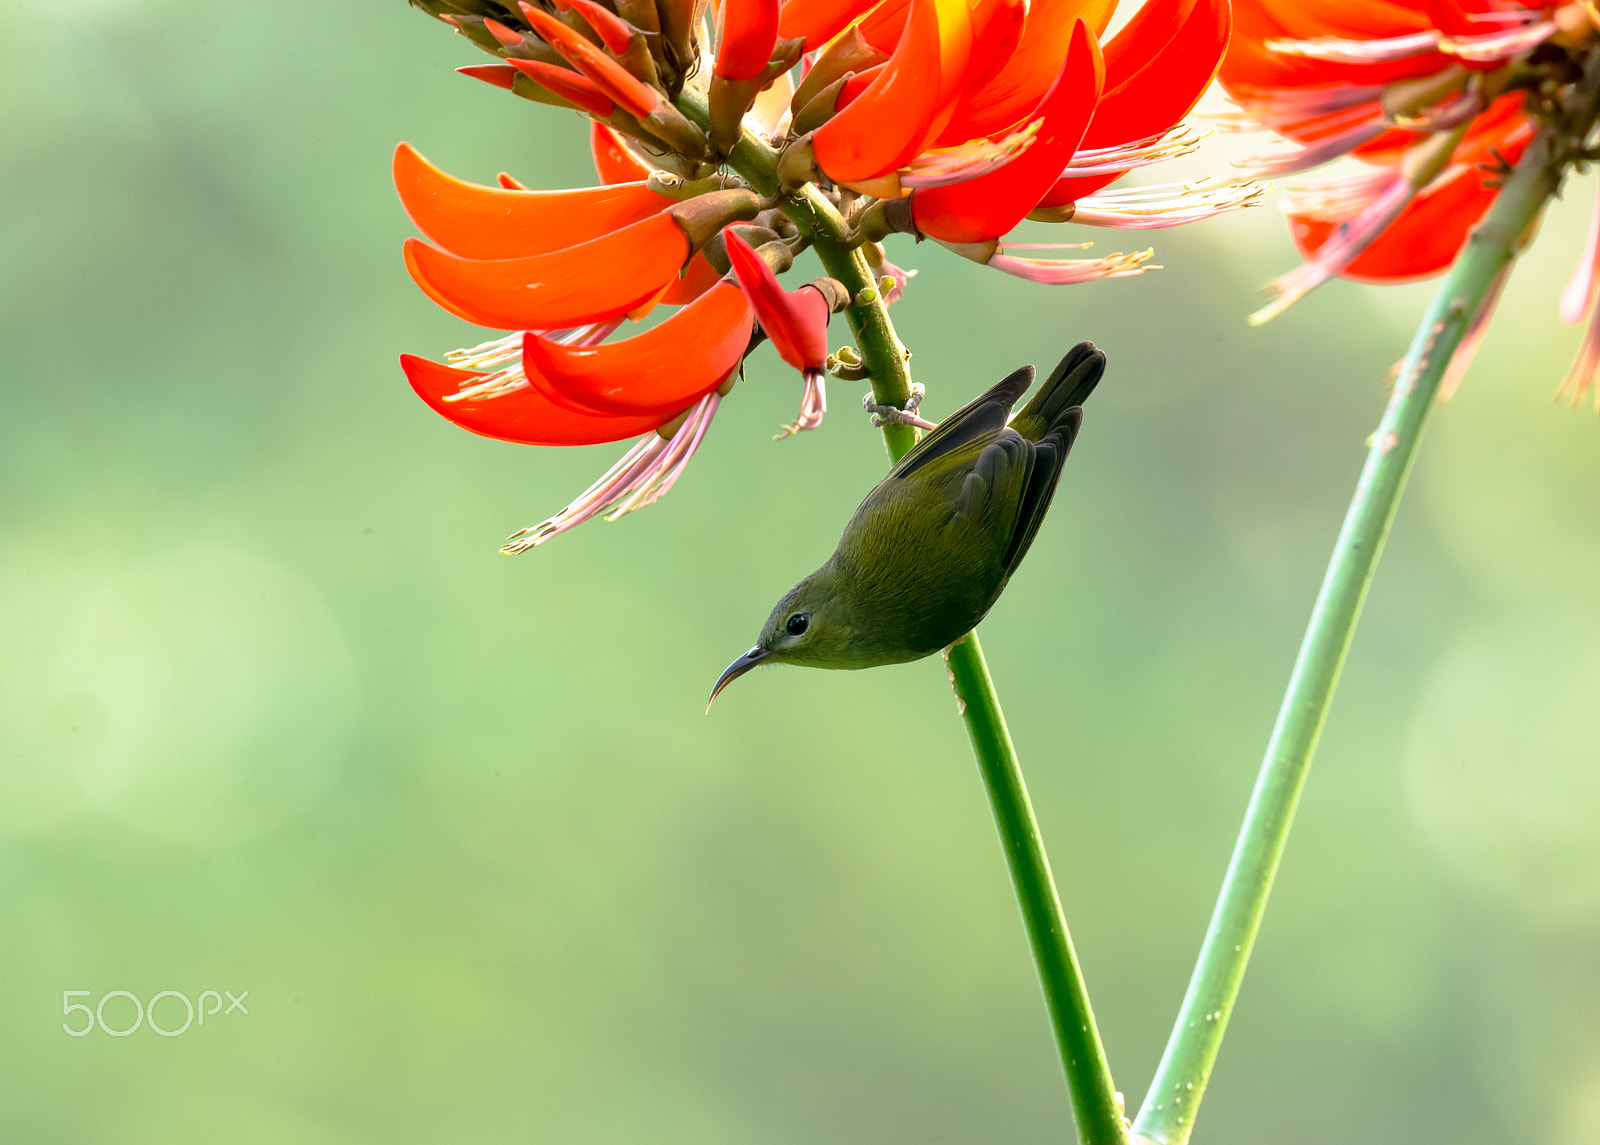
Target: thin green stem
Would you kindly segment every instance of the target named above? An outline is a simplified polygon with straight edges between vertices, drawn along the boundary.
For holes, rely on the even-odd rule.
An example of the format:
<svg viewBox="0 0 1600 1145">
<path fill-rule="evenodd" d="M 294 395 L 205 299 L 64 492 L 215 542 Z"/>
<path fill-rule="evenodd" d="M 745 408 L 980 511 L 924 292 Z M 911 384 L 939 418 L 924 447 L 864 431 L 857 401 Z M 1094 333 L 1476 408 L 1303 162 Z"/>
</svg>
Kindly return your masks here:
<svg viewBox="0 0 1600 1145">
<path fill-rule="evenodd" d="M 1372 577 L 1447 365 L 1535 217 L 1559 186 L 1560 170 L 1543 135 L 1531 145 L 1438 290 L 1416 334 L 1372 444 L 1325 574 L 1182 1008 L 1145 1101 L 1133 1125 L 1134 1134 L 1167 1145 L 1180 1145 L 1188 1139 L 1243 977 L 1305 780 Z"/>
<path fill-rule="evenodd" d="M 987 788 L 1038 969 L 1083 1145 L 1117 1145 L 1125 1140 L 1121 1101 L 1115 1089 L 1018 761 L 989 674 L 975 630 L 947 650 L 946 659 L 955 693 Z"/>
<path fill-rule="evenodd" d="M 853 302 L 844 311 L 868 372 L 875 403 L 904 408 L 912 392 L 908 354 L 899 341 L 865 256 L 848 242 L 849 227 L 832 203 L 812 184 L 782 195 L 777 176 L 778 153 L 746 130 L 728 158 L 728 164 L 762 194 L 776 197 L 778 205 L 813 246 L 829 275 L 843 283 Z M 682 91 L 677 104 L 687 117 L 704 128 L 710 122 L 705 94 L 690 85 Z M 882 431 L 892 459 L 899 460 L 918 440 L 913 427 L 890 423 Z"/>
<path fill-rule="evenodd" d="M 975 630 L 946 651 L 951 679 L 989 797 L 1040 977 L 1083 1145 L 1119 1145 L 1126 1140 L 1120 1100 L 1115 1090 L 1020 768 Z M 778 204 L 813 245 L 829 274 L 843 283 L 855 302 L 845 310 L 878 403 L 903 408 L 911 393 L 909 355 L 899 341 L 865 256 L 848 242 L 849 227 L 834 206 L 815 186 L 778 197 Z M 729 158 L 730 165 L 764 195 L 777 195 L 777 153 L 746 131 Z M 891 459 L 898 461 L 918 440 L 911 427 L 891 423 L 882 430 Z M 708 120 L 703 95 L 687 87 L 678 102 L 685 115 L 704 126 Z"/>
</svg>

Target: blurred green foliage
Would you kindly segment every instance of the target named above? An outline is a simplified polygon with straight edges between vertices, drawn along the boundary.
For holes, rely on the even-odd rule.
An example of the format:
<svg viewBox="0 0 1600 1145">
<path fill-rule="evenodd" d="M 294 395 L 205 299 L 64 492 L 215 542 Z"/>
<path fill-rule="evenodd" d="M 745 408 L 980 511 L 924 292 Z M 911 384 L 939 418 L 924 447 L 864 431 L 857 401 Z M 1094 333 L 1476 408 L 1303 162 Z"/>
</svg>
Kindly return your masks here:
<svg viewBox="0 0 1600 1145">
<path fill-rule="evenodd" d="M 408 226 L 387 182 L 388 155 L 402 137 L 452 172 L 487 182 L 502 167 L 540 187 L 591 181 L 579 125 L 451 74 L 476 52 L 402 3 L 182 6 L 172 0 L 0 5 L 0 470 L 0 1058 L 0 1140 L 22 1142 L 529 1142 L 571 1145 L 1064 1141 L 1068 1113 L 1029 960 L 977 777 L 937 660 L 861 674 L 766 669 L 702 714 L 705 691 L 782 590 L 824 558 L 885 456 L 843 383 L 825 427 L 792 442 L 767 440 L 798 402 L 799 379 L 762 350 L 679 487 L 657 507 L 514 560 L 496 555 L 500 537 L 557 509 L 621 448 L 537 452 L 454 431 L 411 397 L 394 361 L 477 340 L 412 287 L 398 257 Z M 1434 426 L 1373 593 L 1203 1119 L 1200 1141 L 1600 1143 L 1600 602 L 1600 424 L 1550 402 L 1575 340 L 1553 313 L 1594 190 L 1576 186 L 1518 272 L 1475 369 Z M 1136 1101 L 1165 1040 L 1337 522 L 1426 288 L 1329 287 L 1265 330 L 1244 327 L 1256 284 L 1294 259 L 1274 210 L 1153 235 L 1164 270 L 1134 280 L 1051 290 L 1014 282 L 928 248 L 891 253 L 922 272 L 895 314 L 937 418 L 1012 368 L 1093 337 L 1112 360 L 1047 528 L 984 630 L 1121 1087 Z M 173 1037 L 63 1033 L 61 992 L 248 990 L 248 1008 Z"/>
</svg>

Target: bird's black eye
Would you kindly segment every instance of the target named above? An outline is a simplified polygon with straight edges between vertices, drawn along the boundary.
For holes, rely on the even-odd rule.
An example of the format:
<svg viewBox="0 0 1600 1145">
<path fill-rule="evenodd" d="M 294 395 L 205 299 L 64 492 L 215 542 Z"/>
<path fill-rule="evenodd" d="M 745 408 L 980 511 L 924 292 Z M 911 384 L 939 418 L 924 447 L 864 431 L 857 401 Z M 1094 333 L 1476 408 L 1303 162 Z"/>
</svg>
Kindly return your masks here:
<svg viewBox="0 0 1600 1145">
<path fill-rule="evenodd" d="M 809 624 L 809 615 L 805 613 L 797 613 L 789 618 L 786 623 L 785 628 L 788 634 L 798 637 L 805 633 Z"/>
</svg>

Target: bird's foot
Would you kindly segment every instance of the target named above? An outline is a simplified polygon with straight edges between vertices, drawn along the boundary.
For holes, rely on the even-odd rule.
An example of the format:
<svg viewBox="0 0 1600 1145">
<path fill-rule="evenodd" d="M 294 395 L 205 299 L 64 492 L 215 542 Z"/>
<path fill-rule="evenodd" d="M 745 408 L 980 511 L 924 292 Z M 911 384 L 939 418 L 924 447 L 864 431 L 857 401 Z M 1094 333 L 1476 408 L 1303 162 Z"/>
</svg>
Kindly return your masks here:
<svg viewBox="0 0 1600 1145">
<path fill-rule="evenodd" d="M 913 383 L 910 396 L 904 408 L 875 403 L 871 392 L 863 396 L 863 408 L 871 415 L 871 423 L 876 429 L 891 424 L 907 425 L 924 430 L 933 430 L 937 425 L 917 415 L 917 411 L 925 394 L 925 388 L 919 383 Z"/>
</svg>

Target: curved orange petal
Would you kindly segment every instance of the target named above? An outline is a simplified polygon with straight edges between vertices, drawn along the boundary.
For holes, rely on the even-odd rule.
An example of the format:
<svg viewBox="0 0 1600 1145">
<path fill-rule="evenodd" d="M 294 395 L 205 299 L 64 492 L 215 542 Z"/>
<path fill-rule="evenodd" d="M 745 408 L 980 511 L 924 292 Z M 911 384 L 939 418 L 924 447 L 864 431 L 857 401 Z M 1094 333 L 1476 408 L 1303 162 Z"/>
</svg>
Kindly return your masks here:
<svg viewBox="0 0 1600 1145">
<path fill-rule="evenodd" d="M 1426 75 L 1445 65 L 1437 53 L 1427 53 L 1415 57 L 1364 64 L 1337 63 L 1275 53 L 1265 47 L 1266 41 L 1282 38 L 1297 38 L 1268 7 L 1269 0 L 1235 0 L 1233 7 L 1234 30 L 1218 77 L 1226 90 L 1235 97 L 1270 98 L 1270 89 L 1346 84 L 1370 85 Z"/>
<path fill-rule="evenodd" d="M 1147 0 L 1103 47 L 1108 88 L 1114 89 L 1134 74 L 1174 37 L 1192 14 L 1198 0 Z"/>
<path fill-rule="evenodd" d="M 804 51 L 809 52 L 817 50 L 844 30 L 851 22 L 872 9 L 880 0 L 784 0 L 780 8 L 779 35 L 784 38 L 804 38 Z"/>
<path fill-rule="evenodd" d="M 654 170 L 627 147 L 618 133 L 604 123 L 592 122 L 590 140 L 591 152 L 597 173 L 604 183 L 613 184 L 645 180 Z"/>
<path fill-rule="evenodd" d="M 548 13 L 523 2 L 520 6 L 525 17 L 540 36 L 604 93 L 632 114 L 641 118 L 647 117 L 659 107 L 663 98 L 660 92 L 641 81 L 579 33 Z"/>
<path fill-rule="evenodd" d="M 938 117 L 949 106 L 969 58 L 973 30 L 966 0 L 911 0 L 910 16 L 894 52 L 871 88 L 813 133 L 813 148 L 817 164 L 835 181 L 847 184 L 865 181 L 890 173 L 915 157 L 941 126 Z"/>
<path fill-rule="evenodd" d="M 835 111 L 841 111 L 861 97 L 876 81 L 887 65 L 879 64 L 849 76 L 839 90 L 834 103 Z"/>
<path fill-rule="evenodd" d="M 482 435 L 506 441 L 537 445 L 584 445 L 628 439 L 657 428 L 665 420 L 656 416 L 615 416 L 582 412 L 561 406 L 530 387 L 481 401 L 452 401 L 444 400 L 485 374 L 454 368 L 404 353 L 399 360 L 412 388 L 434 411 L 460 427 Z"/>
<path fill-rule="evenodd" d="M 731 80 L 750 80 L 761 74 L 770 59 L 777 41 L 780 11 L 779 0 L 723 0 L 720 17 L 721 36 L 714 68 L 714 75 Z"/>
<path fill-rule="evenodd" d="M 798 370 L 821 369 L 827 356 L 826 329 L 831 312 L 826 300 L 819 290 L 806 288 L 793 292 L 785 291 L 771 268 L 742 237 L 730 229 L 726 234 L 726 248 L 740 288 L 768 337 L 783 360 Z"/>
<path fill-rule="evenodd" d="M 1002 71 L 1018 47 L 1029 10 L 1028 0 L 973 0 L 974 41 L 967 72 L 962 85 L 962 100 L 966 93 L 983 87 Z"/>
<path fill-rule="evenodd" d="M 1372 39 L 1392 37 L 1427 30 L 1431 23 L 1424 14 L 1414 8 L 1384 0 L 1257 0 L 1280 27 L 1284 38 L 1303 39 L 1325 36 L 1354 39 Z"/>
<path fill-rule="evenodd" d="M 911 0 L 883 0 L 859 22 L 858 27 L 865 41 L 880 51 L 892 53 L 904 31 L 909 14 Z"/>
<path fill-rule="evenodd" d="M 563 346 L 530 332 L 524 339 L 524 372 L 538 374 L 569 400 L 622 413 L 657 417 L 674 414 L 721 385 L 738 365 L 750 342 L 753 314 L 738 286 L 726 281 L 658 326 L 631 338 L 592 347 Z"/>
<path fill-rule="evenodd" d="M 705 257 L 703 253 L 697 253 L 690 261 L 687 268 L 678 280 L 670 284 L 659 300 L 665 305 L 685 305 L 699 298 L 724 277 Z"/>
<path fill-rule="evenodd" d="M 569 0 L 571 6 L 576 7 L 583 18 L 600 37 L 608 50 L 621 57 L 628 49 L 636 30 L 613 12 L 592 0 Z"/>
<path fill-rule="evenodd" d="M 602 119 L 612 116 L 616 109 L 616 102 L 589 79 L 576 71 L 538 60 L 513 59 L 512 67 L 529 80 L 585 112 Z"/>
<path fill-rule="evenodd" d="M 503 259 L 539 254 L 575 245 L 644 219 L 671 205 L 673 200 L 650 189 L 644 181 L 561 191 L 515 190 L 482 186 L 457 179 L 430 164 L 409 144 L 401 143 L 394 155 L 394 178 L 402 203 L 419 230 L 446 251 L 470 259 Z"/>
<path fill-rule="evenodd" d="M 1054 85 L 1034 113 L 1044 120 L 1032 144 L 1003 166 L 980 177 L 947 186 L 919 189 L 912 193 L 913 218 L 920 232 L 945 242 L 976 243 L 1001 236 L 1016 226 L 1053 186 L 1084 135 L 1095 109 L 1105 75 L 1099 47 L 1086 25 L 1080 20 L 1075 26 L 1071 47 Z"/>
<path fill-rule="evenodd" d="M 463 259 L 411 238 L 405 245 L 406 264 L 415 281 L 438 304 L 468 321 L 496 329 L 551 329 L 576 326 L 620 316 L 658 292 L 676 276 L 690 254 L 689 241 L 669 212 L 664 212 L 590 241 L 556 251 L 520 258 L 488 260 Z"/>
<path fill-rule="evenodd" d="M 456 68 L 457 72 L 490 84 L 508 91 L 514 90 L 516 70 L 508 65 L 472 65 Z"/>
<path fill-rule="evenodd" d="M 1179 122 L 1199 100 L 1220 66 L 1231 24 L 1229 0 L 1198 0 L 1171 37 L 1159 44 L 1148 38 L 1161 32 L 1159 20 L 1145 25 L 1118 50 L 1119 67 L 1127 73 L 1118 80 L 1112 68 L 1112 52 L 1135 25 L 1125 28 L 1106 48 L 1106 90 L 1082 143 L 1085 148 L 1101 148 L 1128 143 L 1160 133 Z"/>
<path fill-rule="evenodd" d="M 1097 38 L 1104 30 L 1115 7 L 1115 0 L 1089 0 L 1083 4 L 1066 0 L 1036 0 L 1030 6 L 1017 46 L 998 73 L 986 82 L 977 82 L 964 94 L 951 119 L 936 140 L 939 146 L 952 146 L 979 137 L 995 138 L 1018 125 L 1052 86 L 1069 51 L 1076 22 L 1081 18 Z"/>
</svg>

